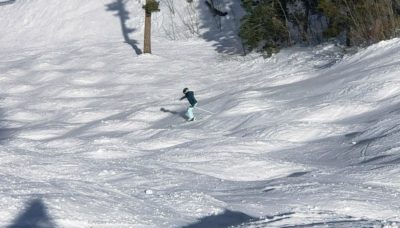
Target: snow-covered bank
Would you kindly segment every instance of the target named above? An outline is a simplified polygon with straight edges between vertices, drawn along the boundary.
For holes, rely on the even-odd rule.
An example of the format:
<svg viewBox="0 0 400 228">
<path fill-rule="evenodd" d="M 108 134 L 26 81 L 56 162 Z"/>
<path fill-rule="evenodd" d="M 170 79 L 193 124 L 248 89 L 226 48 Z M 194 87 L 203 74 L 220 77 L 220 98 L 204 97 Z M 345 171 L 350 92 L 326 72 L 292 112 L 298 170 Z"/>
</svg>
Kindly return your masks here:
<svg viewBox="0 0 400 228">
<path fill-rule="evenodd" d="M 394 226 L 399 220 L 399 138 L 398 124 L 400 39 L 378 43 L 356 54 L 339 59 L 336 47 L 329 45 L 309 49 L 297 48 L 286 50 L 269 59 L 223 55 L 215 52 L 215 43 L 197 39 L 170 41 L 159 35 L 153 41 L 154 55 L 136 55 L 124 41 L 120 21 L 107 6 L 118 1 L 70 1 L 62 7 L 42 1 L 20 1 L 0 7 L 0 26 L 8 29 L 0 30 L 0 115 L 1 119 L 0 144 L 0 203 L 3 207 L 0 219 L 1 226 L 40 222 L 49 226 L 77 227 L 213 227 L 233 225 L 245 227 L 369 227 Z M 178 100 L 185 85 L 195 91 L 200 107 L 217 114 L 212 115 L 197 109 L 198 122 L 186 123 L 182 116 L 186 103 Z M 29 26 L 21 19 L 23 14 L 33 15 L 41 9 L 42 15 Z M 57 29 L 70 17 L 68 28 L 78 30 L 66 33 Z M 131 13 L 127 26 L 134 27 L 133 21 L 141 22 L 141 17 Z M 130 11 L 136 1 L 130 1 L 125 9 Z M 101 24 L 100 28 L 90 27 L 92 21 Z M 32 45 L 28 45 L 24 38 L 32 39 Z M 17 26 L 25 29 L 16 31 L 10 29 Z M 131 38 L 141 35 L 133 32 Z"/>
</svg>

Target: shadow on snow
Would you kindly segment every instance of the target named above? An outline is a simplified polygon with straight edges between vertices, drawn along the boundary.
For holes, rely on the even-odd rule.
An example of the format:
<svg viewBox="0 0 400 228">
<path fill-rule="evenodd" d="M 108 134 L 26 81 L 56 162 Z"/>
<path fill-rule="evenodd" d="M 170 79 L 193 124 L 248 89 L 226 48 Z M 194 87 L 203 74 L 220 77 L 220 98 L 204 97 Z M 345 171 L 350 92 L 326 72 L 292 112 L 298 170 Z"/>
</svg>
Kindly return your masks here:
<svg viewBox="0 0 400 228">
<path fill-rule="evenodd" d="M 0 6 L 12 4 L 16 2 L 16 0 L 10 0 L 6 1 L 0 1 Z"/>
<path fill-rule="evenodd" d="M 188 225 L 189 226 L 183 226 L 183 228 L 215 228 L 228 227 L 240 225 L 244 223 L 247 223 L 254 220 L 255 220 L 259 219 L 248 215 L 241 212 L 232 211 L 228 210 L 225 210 L 224 213 L 215 215 L 211 215 L 203 218 L 196 223 Z"/>
<path fill-rule="evenodd" d="M 185 115 L 185 112 L 187 111 L 182 110 L 178 111 L 167 109 L 163 107 L 159 109 L 161 110 L 159 111 L 169 114 L 171 114 L 158 121 L 153 124 L 153 128 L 159 129 L 159 128 L 163 129 L 167 127 L 168 128 L 172 127 L 172 126 L 181 124 L 182 123 L 186 122 L 187 118 Z"/>
<path fill-rule="evenodd" d="M 10 128 L 5 125 L 8 125 L 4 123 L 8 122 L 6 121 L 3 112 L 4 111 L 0 109 L 0 144 L 3 144 L 3 142 L 10 139 L 19 129 L 17 128 Z M 4 98 L 0 98 L 0 100 L 2 99 Z"/>
<path fill-rule="evenodd" d="M 168 110 L 170 109 L 161 108 L 160 111 L 167 113 L 172 113 L 170 114 L 176 115 L 186 120 L 188 118 L 185 116 L 185 112 L 183 111 L 180 112 L 176 111 Z"/>
<path fill-rule="evenodd" d="M 15 135 L 15 132 L 19 129 L 13 128 L 3 128 L 0 124 L 0 144 L 2 144 L 2 142 L 7 140 L 11 138 L 14 133 Z"/>
<path fill-rule="evenodd" d="M 309 227 L 349 227 L 371 227 L 382 226 L 382 228 L 384 223 L 391 224 L 394 222 L 381 221 L 377 220 L 372 220 L 358 219 L 351 216 L 347 216 L 343 218 L 336 220 L 306 223 L 299 223 L 291 225 L 285 225 L 285 222 L 282 223 L 282 221 L 296 217 L 296 212 L 291 212 L 283 213 L 271 216 L 263 216 L 259 218 L 250 216 L 241 212 L 227 210 L 221 214 L 208 216 L 201 219 L 197 222 L 187 226 L 183 226 L 183 228 L 217 228 L 240 227 L 273 227 L 283 227 L 287 228 L 302 227 L 306 228 Z"/>
<path fill-rule="evenodd" d="M 41 199 L 36 199 L 28 202 L 27 202 L 25 211 L 24 211 L 13 221 L 12 225 L 8 226 L 8 228 L 19 228 L 23 227 L 44 228 L 51 228 L 56 227 L 56 225 L 53 221 L 51 217 L 48 215 L 46 207 Z"/>
<path fill-rule="evenodd" d="M 129 34 L 135 31 L 135 29 L 129 28 L 127 27 L 126 23 L 129 19 L 129 13 L 125 8 L 125 1 L 123 0 L 117 0 L 114 2 L 106 5 L 107 9 L 107 11 L 117 11 L 116 16 L 118 16 L 120 20 L 121 28 L 125 43 L 129 44 L 134 50 L 137 55 L 138 55 L 142 54 L 142 50 L 137 46 L 138 42 L 134 40 L 129 37 Z"/>
<path fill-rule="evenodd" d="M 240 1 L 232 1 L 228 7 L 223 0 L 212 0 L 213 4 L 213 8 L 209 7 L 210 3 L 206 4 L 206 3 L 211 1 L 200 0 L 199 6 L 200 14 L 200 19 L 202 22 L 202 28 L 207 30 L 202 36 L 206 41 L 210 42 L 214 42 L 213 46 L 217 52 L 227 54 L 244 54 L 241 38 L 239 36 L 239 24 L 241 15 L 244 12 L 240 12 L 236 9 L 241 9 Z M 223 15 L 214 12 L 216 11 L 222 11 Z"/>
</svg>

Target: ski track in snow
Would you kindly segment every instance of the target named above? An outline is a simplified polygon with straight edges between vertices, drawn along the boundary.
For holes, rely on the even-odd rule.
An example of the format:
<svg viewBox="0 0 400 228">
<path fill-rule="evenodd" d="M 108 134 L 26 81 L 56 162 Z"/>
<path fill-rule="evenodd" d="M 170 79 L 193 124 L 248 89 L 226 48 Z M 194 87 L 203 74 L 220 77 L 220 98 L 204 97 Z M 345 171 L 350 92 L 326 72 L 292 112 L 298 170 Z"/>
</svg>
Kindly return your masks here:
<svg viewBox="0 0 400 228">
<path fill-rule="evenodd" d="M 58 6 L 39 0 L 36 4 L 18 1 L 0 7 L 0 14 L 8 19 L 0 23 L 5 33 L 0 32 L 0 118 L 0 182 L 1 226 L 20 225 L 39 221 L 43 227 L 360 227 L 397 227 L 400 221 L 398 152 L 400 91 L 398 75 L 400 71 L 399 57 L 400 41 L 395 39 L 378 43 L 356 54 L 345 56 L 339 61 L 329 56 L 337 51 L 335 46 L 327 45 L 314 48 L 294 48 L 285 50 L 269 59 L 251 56 L 243 57 L 216 53 L 213 44 L 197 39 L 167 41 L 157 29 L 153 43 L 153 55 L 134 55 L 129 46 L 121 41 L 120 23 L 105 7 L 110 1 L 88 2 L 73 10 L 80 0 Z M 212 116 L 200 110 L 195 110 L 199 120 L 188 124 L 182 116 L 186 102 L 178 101 L 185 86 L 194 89 L 200 107 L 216 113 Z M 134 14 L 141 12 L 134 7 L 140 2 L 129 2 L 131 26 L 142 20 Z M 166 18 L 155 16 L 156 27 L 161 29 Z M 55 15 L 68 15 L 69 26 Z M 106 17 L 103 28 L 92 23 Z M 11 19 L 27 12 L 24 21 Z M 55 20 L 47 26 L 40 17 Z M 132 36 L 141 37 L 143 32 L 139 29 Z M 13 29 L 14 25 L 21 26 L 21 33 Z M 39 41 L 29 46 L 25 40 Z M 44 31 L 29 31 L 37 27 Z M 34 16 L 42 8 L 41 15 Z M 77 32 L 68 31 L 75 27 Z"/>
</svg>

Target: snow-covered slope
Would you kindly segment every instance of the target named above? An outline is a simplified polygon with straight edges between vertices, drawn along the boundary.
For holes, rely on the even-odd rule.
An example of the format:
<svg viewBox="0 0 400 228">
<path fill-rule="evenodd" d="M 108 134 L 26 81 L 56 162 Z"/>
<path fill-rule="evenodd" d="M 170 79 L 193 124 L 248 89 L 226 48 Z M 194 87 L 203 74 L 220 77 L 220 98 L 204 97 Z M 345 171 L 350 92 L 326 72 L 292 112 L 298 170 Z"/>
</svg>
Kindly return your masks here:
<svg viewBox="0 0 400 228">
<path fill-rule="evenodd" d="M 0 203 L 3 209 L 0 215 L 0 226 L 34 224 L 44 227 L 281 227 L 395 227 L 400 220 L 399 192 L 399 105 L 400 39 L 379 43 L 357 53 L 340 58 L 339 51 L 333 45 L 285 50 L 269 59 L 250 56 L 242 57 L 219 53 L 236 47 L 234 42 L 225 42 L 214 38 L 227 36 L 208 28 L 207 20 L 202 20 L 201 38 L 170 39 L 160 28 L 169 23 L 165 8 L 154 18 L 153 55 L 136 55 L 131 46 L 141 49 L 142 14 L 139 1 L 38 1 L 19 0 L 0 6 L 0 172 Z M 182 116 L 186 103 L 178 100 L 186 86 L 194 90 L 200 107 L 215 114 L 196 109 L 197 121 L 187 124 Z M 198 4 L 199 18 L 205 17 L 205 6 Z"/>
<path fill-rule="evenodd" d="M 45 47 L 58 46 L 64 46 L 68 43 L 75 42 L 79 42 L 83 43 L 92 41 L 101 42 L 108 42 L 122 39 L 121 32 L 118 26 L 118 18 L 111 16 L 114 12 L 106 10 L 108 4 L 113 2 L 109 0 L 87 1 L 72 0 L 66 1 L 55 1 L 51 2 L 44 0 L 19 0 L 11 4 L 0 6 L 1 18 L 0 22 L 1 32 L 0 41 L 2 45 L 11 48 L 19 48 L 35 46 Z"/>
</svg>

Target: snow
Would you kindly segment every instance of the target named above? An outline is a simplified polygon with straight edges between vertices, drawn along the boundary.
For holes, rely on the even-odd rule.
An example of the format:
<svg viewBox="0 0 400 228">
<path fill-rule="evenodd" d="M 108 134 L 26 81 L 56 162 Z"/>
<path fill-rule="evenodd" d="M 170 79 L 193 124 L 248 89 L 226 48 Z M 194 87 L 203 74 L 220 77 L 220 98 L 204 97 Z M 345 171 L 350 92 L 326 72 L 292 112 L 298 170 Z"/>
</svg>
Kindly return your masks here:
<svg viewBox="0 0 400 228">
<path fill-rule="evenodd" d="M 399 105 L 400 39 L 384 41 L 353 54 L 343 55 L 338 46 L 327 44 L 311 48 L 293 47 L 266 60 L 254 54 L 243 56 L 227 54 L 240 50 L 236 36 L 220 33 L 219 24 L 224 32 L 235 29 L 240 15 L 239 1 L 232 1 L 223 9 L 236 15 L 215 21 L 201 2 L 193 1 L 198 16 L 201 38 L 191 37 L 176 17 L 175 24 L 171 25 L 171 16 L 165 7 L 153 17 L 153 54 L 138 55 L 126 41 L 121 30 L 121 21 L 131 30 L 127 38 L 136 41 L 136 48 L 142 48 L 143 14 L 140 1 L 43 1 L 19 1 L 0 4 L 0 166 L 0 203 L 3 209 L 0 215 L 0 226 L 77 227 L 392 227 L 399 227 L 400 219 L 399 144 Z M 199 120 L 188 124 L 182 117 L 187 102 L 178 100 L 184 87 L 194 89 L 200 107 L 215 114 L 194 110 Z M 172 40 L 166 32 L 172 25 L 181 35 Z M 129 19 L 120 20 L 117 11 L 123 9 L 128 12 Z M 182 0 L 173 4 L 189 4 Z"/>
</svg>

